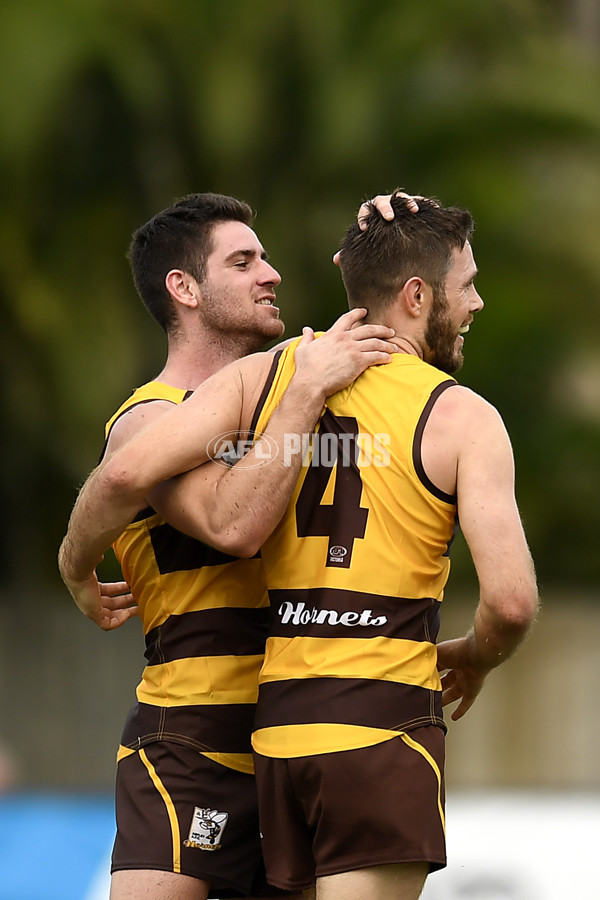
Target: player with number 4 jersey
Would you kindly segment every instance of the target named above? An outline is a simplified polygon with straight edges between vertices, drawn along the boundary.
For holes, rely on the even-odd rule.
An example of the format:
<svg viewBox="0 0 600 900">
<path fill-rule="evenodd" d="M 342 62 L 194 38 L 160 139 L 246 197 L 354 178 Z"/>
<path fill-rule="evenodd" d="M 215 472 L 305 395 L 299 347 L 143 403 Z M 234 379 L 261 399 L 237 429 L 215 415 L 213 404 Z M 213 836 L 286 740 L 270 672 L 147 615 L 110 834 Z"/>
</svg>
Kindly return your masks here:
<svg viewBox="0 0 600 900">
<path fill-rule="evenodd" d="M 425 724 L 443 726 L 440 681 L 436 667 L 435 641 L 438 633 L 439 611 L 449 570 L 448 548 L 455 528 L 456 497 L 446 495 L 429 482 L 421 463 L 420 440 L 430 411 L 437 397 L 457 382 L 415 356 L 396 354 L 388 366 L 371 369 L 350 387 L 329 398 L 316 435 L 304 442 L 306 459 L 285 517 L 262 550 L 271 607 L 271 628 L 261 675 L 259 708 L 253 740 L 254 749 L 267 756 L 294 757 L 373 745 Z M 294 373 L 294 345 L 282 352 L 272 387 L 257 420 L 257 431 L 262 432 Z"/>
</svg>

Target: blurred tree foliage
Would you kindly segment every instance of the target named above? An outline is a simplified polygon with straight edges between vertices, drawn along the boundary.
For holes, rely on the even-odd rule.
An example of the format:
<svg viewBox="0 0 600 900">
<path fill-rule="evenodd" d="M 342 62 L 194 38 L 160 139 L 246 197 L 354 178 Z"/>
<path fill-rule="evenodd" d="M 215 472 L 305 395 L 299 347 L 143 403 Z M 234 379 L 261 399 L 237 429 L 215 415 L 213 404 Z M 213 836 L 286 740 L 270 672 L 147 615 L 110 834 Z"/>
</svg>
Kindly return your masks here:
<svg viewBox="0 0 600 900">
<path fill-rule="evenodd" d="M 245 198 L 258 210 L 257 231 L 284 279 L 279 295 L 290 335 L 306 322 L 325 327 L 344 306 L 343 288 L 330 256 L 362 198 L 398 185 L 470 208 L 477 221 L 474 249 L 481 273 L 477 284 L 488 306 L 469 335 L 462 380 L 499 406 L 514 441 L 520 504 L 543 584 L 595 585 L 599 569 L 595 540 L 600 536 L 600 211 L 600 90 L 598 42 L 581 38 L 581 16 L 573 18 L 573 4 L 556 0 L 377 0 L 175 0 L 168 4 L 137 0 L 5 0 L 0 7 L 0 264 L 3 517 L 0 581 L 45 584 L 56 579 L 54 556 L 78 485 L 98 458 L 104 421 L 132 387 L 159 371 L 165 353 L 162 337 L 135 297 L 125 257 L 130 231 L 175 198 L 192 190 L 215 190 Z M 579 12 L 597 13 L 598 0 L 578 0 Z M 456 574 L 472 577 L 459 551 Z"/>
</svg>

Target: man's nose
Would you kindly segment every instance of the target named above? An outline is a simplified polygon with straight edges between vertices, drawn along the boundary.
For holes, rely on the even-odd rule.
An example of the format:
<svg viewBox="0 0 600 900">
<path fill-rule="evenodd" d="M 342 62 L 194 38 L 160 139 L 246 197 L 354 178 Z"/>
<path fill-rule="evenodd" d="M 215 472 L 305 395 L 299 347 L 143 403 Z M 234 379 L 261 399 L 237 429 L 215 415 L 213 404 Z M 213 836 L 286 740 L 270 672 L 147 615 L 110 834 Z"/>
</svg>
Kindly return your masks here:
<svg viewBox="0 0 600 900">
<path fill-rule="evenodd" d="M 265 261 L 263 262 L 264 268 L 261 272 L 259 279 L 261 283 L 268 283 L 276 285 L 281 282 L 281 277 L 275 268 Z"/>
<path fill-rule="evenodd" d="M 475 296 L 474 301 L 472 305 L 472 312 L 479 312 L 484 306 L 484 302 L 479 293 L 475 289 Z"/>
</svg>

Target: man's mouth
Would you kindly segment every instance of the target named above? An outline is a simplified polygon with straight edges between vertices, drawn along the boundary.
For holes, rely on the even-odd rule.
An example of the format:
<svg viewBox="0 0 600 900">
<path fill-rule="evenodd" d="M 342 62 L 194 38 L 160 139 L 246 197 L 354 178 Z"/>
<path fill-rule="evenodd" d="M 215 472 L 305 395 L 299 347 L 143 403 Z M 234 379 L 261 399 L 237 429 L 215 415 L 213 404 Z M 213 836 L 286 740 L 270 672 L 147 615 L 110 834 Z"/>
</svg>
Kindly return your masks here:
<svg viewBox="0 0 600 900">
<path fill-rule="evenodd" d="M 465 325 L 460 328 L 459 329 L 459 334 L 464 335 L 462 334 L 466 334 L 469 330 L 470 328 L 470 324 L 466 325 Z"/>
<path fill-rule="evenodd" d="M 273 296 L 263 297 L 255 301 L 256 304 L 261 305 L 265 305 L 274 306 L 275 295 L 271 295 Z"/>
</svg>

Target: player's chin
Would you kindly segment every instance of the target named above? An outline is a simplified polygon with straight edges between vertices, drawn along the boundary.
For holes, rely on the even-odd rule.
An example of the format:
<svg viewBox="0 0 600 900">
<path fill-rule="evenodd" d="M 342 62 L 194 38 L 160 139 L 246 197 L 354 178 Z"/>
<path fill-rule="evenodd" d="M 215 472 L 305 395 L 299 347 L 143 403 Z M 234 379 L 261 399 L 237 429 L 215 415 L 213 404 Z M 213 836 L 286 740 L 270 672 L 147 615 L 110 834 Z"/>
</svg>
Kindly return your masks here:
<svg viewBox="0 0 600 900">
<path fill-rule="evenodd" d="M 458 373 L 461 369 L 463 365 L 464 360 L 462 356 L 455 356 L 444 366 L 438 367 L 447 374 L 453 376 Z"/>
<path fill-rule="evenodd" d="M 277 317 L 273 317 L 264 327 L 263 332 L 268 339 L 281 337 L 285 330 L 285 326 L 282 320 Z"/>
<path fill-rule="evenodd" d="M 459 371 L 462 367 L 464 362 L 463 345 L 463 340 L 460 335 L 454 346 L 453 351 L 448 357 L 447 362 L 443 369 L 446 373 L 452 375 Z"/>
</svg>

